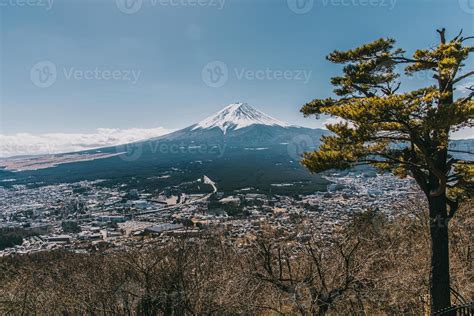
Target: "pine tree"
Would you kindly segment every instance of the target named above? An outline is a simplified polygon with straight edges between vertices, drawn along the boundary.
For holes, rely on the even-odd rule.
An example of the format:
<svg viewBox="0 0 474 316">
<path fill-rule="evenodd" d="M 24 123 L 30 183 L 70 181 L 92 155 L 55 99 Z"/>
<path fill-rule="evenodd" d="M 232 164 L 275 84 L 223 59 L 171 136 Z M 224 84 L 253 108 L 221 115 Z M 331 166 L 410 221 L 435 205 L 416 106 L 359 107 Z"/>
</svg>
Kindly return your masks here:
<svg viewBox="0 0 474 316">
<path fill-rule="evenodd" d="M 406 57 L 405 50 L 394 48 L 395 40 L 383 38 L 348 51 L 334 51 L 326 58 L 331 62 L 344 65 L 342 75 L 331 79 L 336 97 L 314 100 L 304 105 L 301 110 L 307 116 L 324 114 L 339 118 L 338 123 L 326 125 L 333 134 L 322 137 L 322 143 L 317 151 L 304 154 L 302 162 L 311 172 L 320 172 L 330 169 L 343 169 L 358 165 L 369 164 L 383 170 L 388 170 L 400 177 L 412 176 L 427 198 L 429 209 L 432 254 L 431 261 L 430 290 L 432 301 L 432 311 L 451 306 L 450 291 L 448 224 L 455 213 L 462 199 L 472 197 L 474 181 L 474 170 L 473 161 L 456 159 L 449 146 L 451 133 L 462 128 L 474 126 L 474 86 L 466 86 L 465 81 L 474 75 L 474 71 L 465 71 L 465 62 L 474 50 L 473 46 L 467 46 L 466 42 L 474 37 L 463 37 L 461 32 L 450 41 L 446 40 L 445 29 L 438 30 L 440 41 L 436 47 L 417 50 L 412 57 Z M 403 66 L 407 77 L 419 72 L 432 73 L 433 84 L 413 91 L 401 91 L 401 76 L 395 71 L 398 65 Z M 458 96 L 457 89 L 461 84 L 468 93 Z"/>
</svg>

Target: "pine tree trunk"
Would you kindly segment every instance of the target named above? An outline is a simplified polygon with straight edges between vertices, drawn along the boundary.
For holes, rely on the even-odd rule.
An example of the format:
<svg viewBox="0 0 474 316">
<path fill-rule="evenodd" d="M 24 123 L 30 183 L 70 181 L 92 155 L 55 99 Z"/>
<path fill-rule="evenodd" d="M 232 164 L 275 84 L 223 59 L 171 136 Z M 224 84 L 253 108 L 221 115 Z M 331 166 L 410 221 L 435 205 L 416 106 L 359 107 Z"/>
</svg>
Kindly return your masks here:
<svg viewBox="0 0 474 316">
<path fill-rule="evenodd" d="M 451 305 L 450 294 L 450 280 L 449 257 L 448 221 L 447 216 L 447 209 L 446 198 L 443 194 L 443 196 L 429 198 L 430 222 L 431 246 L 432 251 L 431 262 L 431 276 L 430 289 L 432 301 L 432 312 L 438 311 Z"/>
</svg>

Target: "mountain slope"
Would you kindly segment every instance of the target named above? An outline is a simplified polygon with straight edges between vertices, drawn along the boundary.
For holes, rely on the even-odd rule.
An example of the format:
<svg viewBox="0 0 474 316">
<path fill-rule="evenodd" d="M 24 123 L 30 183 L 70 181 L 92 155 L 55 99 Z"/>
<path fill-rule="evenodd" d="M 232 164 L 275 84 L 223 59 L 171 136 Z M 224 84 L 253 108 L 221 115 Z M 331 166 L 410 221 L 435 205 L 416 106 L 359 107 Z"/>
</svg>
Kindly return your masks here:
<svg viewBox="0 0 474 316">
<path fill-rule="evenodd" d="M 82 155 L 104 154 L 107 158 L 63 164 L 52 168 L 14 173 L 6 176 L 17 180 L 4 185 L 23 183 L 45 184 L 85 180 L 106 179 L 109 184 L 126 184 L 130 187 L 145 188 L 157 190 L 195 180 L 205 174 L 217 183 L 219 190 L 230 191 L 250 186 L 256 191 L 287 193 L 291 192 L 310 193 L 320 189 L 324 190 L 327 182 L 316 175 L 312 175 L 300 165 L 298 161 L 302 152 L 317 149 L 320 137 L 328 132 L 323 130 L 304 128 L 290 125 L 273 118 L 244 103 L 236 103 L 228 106 L 214 115 L 196 124 L 170 134 L 143 141 L 125 145 L 81 152 L 75 154 Z M 278 185 L 285 182 L 285 186 Z"/>
</svg>

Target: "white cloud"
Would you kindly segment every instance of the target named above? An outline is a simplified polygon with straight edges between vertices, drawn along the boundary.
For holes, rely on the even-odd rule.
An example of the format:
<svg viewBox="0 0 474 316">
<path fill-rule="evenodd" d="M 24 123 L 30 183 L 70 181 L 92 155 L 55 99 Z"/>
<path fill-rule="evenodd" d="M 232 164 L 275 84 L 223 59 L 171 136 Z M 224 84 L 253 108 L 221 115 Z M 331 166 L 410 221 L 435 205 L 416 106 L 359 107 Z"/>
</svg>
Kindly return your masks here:
<svg viewBox="0 0 474 316">
<path fill-rule="evenodd" d="M 127 129 L 120 129 L 100 128 L 91 133 L 51 133 L 34 135 L 29 133 L 20 133 L 12 135 L 0 135 L 0 157 L 8 157 L 22 155 L 29 155 L 50 154 L 79 151 L 123 144 L 155 137 L 169 133 L 172 131 L 161 127 L 146 129 L 135 128 Z"/>
<path fill-rule="evenodd" d="M 460 130 L 453 133 L 451 136 L 454 139 L 474 139 L 474 128 L 464 128 Z"/>
</svg>

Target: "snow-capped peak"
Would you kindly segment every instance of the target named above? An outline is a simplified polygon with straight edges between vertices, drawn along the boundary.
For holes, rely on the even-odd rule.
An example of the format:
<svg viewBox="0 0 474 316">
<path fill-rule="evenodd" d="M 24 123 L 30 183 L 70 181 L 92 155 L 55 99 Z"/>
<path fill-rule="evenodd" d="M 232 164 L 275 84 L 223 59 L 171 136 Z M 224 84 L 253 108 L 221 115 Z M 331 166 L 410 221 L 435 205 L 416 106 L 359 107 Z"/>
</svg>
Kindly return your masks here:
<svg viewBox="0 0 474 316">
<path fill-rule="evenodd" d="M 225 134 L 228 129 L 238 129 L 257 124 L 263 125 L 289 127 L 290 125 L 269 116 L 245 103 L 235 103 L 229 105 L 217 113 L 205 119 L 193 127 L 192 130 L 201 129 L 209 129 L 217 127 L 221 129 Z"/>
</svg>

